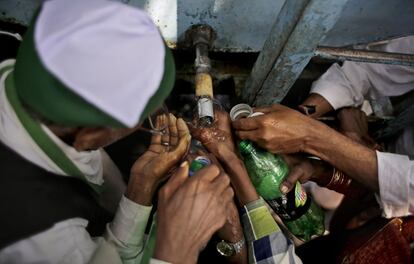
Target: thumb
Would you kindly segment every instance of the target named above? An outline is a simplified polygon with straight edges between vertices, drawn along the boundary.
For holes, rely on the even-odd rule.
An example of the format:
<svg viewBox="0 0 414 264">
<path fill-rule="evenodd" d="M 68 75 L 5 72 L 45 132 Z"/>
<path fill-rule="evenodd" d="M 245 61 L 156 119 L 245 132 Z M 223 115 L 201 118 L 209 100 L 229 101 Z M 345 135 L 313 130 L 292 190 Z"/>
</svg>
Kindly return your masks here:
<svg viewBox="0 0 414 264">
<path fill-rule="evenodd" d="M 280 191 L 284 194 L 285 194 L 291 191 L 295 185 L 298 180 L 303 176 L 303 170 L 296 166 L 292 168 L 289 174 L 285 179 L 284 181 L 280 186 Z"/>
<path fill-rule="evenodd" d="M 169 200 L 172 195 L 179 189 L 188 178 L 189 170 L 189 166 L 187 161 L 184 161 L 180 166 L 176 172 L 168 181 L 163 188 L 163 193 L 165 200 Z"/>
</svg>

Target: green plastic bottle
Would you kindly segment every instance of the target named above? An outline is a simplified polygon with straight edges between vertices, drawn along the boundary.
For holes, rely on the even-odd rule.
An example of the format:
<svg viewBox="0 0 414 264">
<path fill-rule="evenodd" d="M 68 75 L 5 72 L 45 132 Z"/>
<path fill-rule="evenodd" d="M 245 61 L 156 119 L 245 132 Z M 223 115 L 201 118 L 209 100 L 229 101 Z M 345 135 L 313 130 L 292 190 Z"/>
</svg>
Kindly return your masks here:
<svg viewBox="0 0 414 264">
<path fill-rule="evenodd" d="M 267 151 L 255 146 L 251 141 L 244 140 L 239 143 L 239 148 L 244 160 L 244 162 L 250 178 L 259 195 L 263 197 L 274 211 L 282 220 L 291 233 L 301 240 L 306 241 L 310 240 L 314 236 L 321 236 L 324 232 L 324 214 L 320 207 L 315 204 L 305 191 L 299 182 L 297 182 L 295 188 L 284 196 L 280 191 L 279 187 L 285 178 L 289 173 L 289 169 L 287 165 L 279 155 L 275 155 Z"/>
</svg>

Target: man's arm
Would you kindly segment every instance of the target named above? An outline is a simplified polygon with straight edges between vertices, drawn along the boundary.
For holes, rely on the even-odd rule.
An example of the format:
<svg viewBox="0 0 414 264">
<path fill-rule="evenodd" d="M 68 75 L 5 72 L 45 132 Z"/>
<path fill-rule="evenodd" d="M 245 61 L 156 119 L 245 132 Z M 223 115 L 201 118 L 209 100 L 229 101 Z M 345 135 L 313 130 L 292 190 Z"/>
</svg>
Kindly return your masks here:
<svg viewBox="0 0 414 264">
<path fill-rule="evenodd" d="M 410 215 L 414 213 L 414 202 L 413 198 L 414 188 L 414 161 L 410 160 L 408 156 L 376 151 L 357 143 L 354 141 L 327 127 L 314 127 L 312 135 L 305 145 L 305 151 L 320 157 L 356 180 L 375 191 L 379 193 L 379 202 L 383 210 L 384 216 L 389 217 L 398 217 Z"/>
<path fill-rule="evenodd" d="M 148 221 L 152 206 L 152 202 L 154 194 L 161 181 L 165 179 L 171 169 L 180 161 L 187 151 L 191 138 L 187 127 L 185 123 L 182 119 L 176 119 L 172 114 L 168 118 L 168 124 L 167 133 L 175 136 L 169 137 L 169 149 L 161 144 L 161 135 L 153 135 L 149 149 L 135 162 L 131 170 L 130 180 L 127 187 L 126 194 L 122 199 L 113 222 L 109 224 L 105 235 L 106 241 L 114 246 L 123 263 L 140 263 L 144 252 L 144 234 Z M 97 259 L 108 257 L 103 251 L 98 249 L 94 256 Z M 109 248 L 107 244 L 103 243 L 104 247 Z M 161 122 L 160 119 L 156 122 Z"/>
<path fill-rule="evenodd" d="M 354 177 L 354 179 L 369 187 L 375 191 L 379 190 L 377 171 L 378 171 L 376 151 L 359 144 L 325 125 L 319 122 L 312 120 L 314 122 L 309 122 L 309 131 L 305 141 L 304 142 L 304 152 L 314 155 L 331 164 L 336 168 L 342 171 L 347 175 Z"/>
<path fill-rule="evenodd" d="M 100 240 L 100 242 L 89 263 L 140 263 L 143 253 L 145 229 L 147 225 L 152 207 L 138 204 L 124 196 L 123 195 L 113 222 L 108 224 L 105 233 L 105 239 Z"/>
<path fill-rule="evenodd" d="M 236 149 L 231 135 L 230 120 L 229 115 L 222 111 L 216 111 L 216 125 L 213 129 L 205 128 L 198 129 L 192 127 L 192 134 L 196 139 L 200 140 L 207 149 L 218 159 L 230 178 L 235 193 L 240 204 L 244 207 L 242 217 L 243 229 L 249 254 L 249 263 L 301 263 L 300 259 L 294 254 L 294 246 L 282 232 L 264 202 L 257 193 L 249 177 L 243 162 L 236 153 Z M 220 139 L 213 137 L 213 133 L 218 133 L 221 135 Z"/>
<path fill-rule="evenodd" d="M 310 96 L 302 105 L 316 105 L 316 113 L 311 116 L 316 117 L 320 116 L 328 112 L 333 109 L 336 110 L 340 108 L 353 106 L 357 107 L 361 105 L 364 99 L 376 99 L 381 97 L 398 96 L 413 90 L 414 78 L 414 68 L 406 66 L 354 62 L 346 61 L 341 67 L 336 63 L 331 66 L 318 80 L 313 83 Z M 391 40 L 384 44 L 380 45 L 373 45 L 366 47 L 369 49 L 390 52 L 414 54 L 414 36 L 400 38 Z"/>
<path fill-rule="evenodd" d="M 383 210 L 384 216 L 388 218 L 405 216 L 414 214 L 414 160 L 410 160 L 408 156 L 381 152 L 377 152 L 378 168 L 379 193 L 380 195 L 378 200 Z"/>
<path fill-rule="evenodd" d="M 274 153 L 290 153 L 305 152 L 319 157 L 352 178 L 379 193 L 384 212 L 387 217 L 405 215 L 414 213 L 414 202 L 411 197 L 414 190 L 414 178 L 413 161 L 409 160 L 407 156 L 378 152 L 362 145 L 344 136 L 320 122 L 291 109 L 280 105 L 274 105 L 270 108 L 264 109 L 265 115 L 250 118 L 233 122 L 236 132 L 240 138 L 251 140 Z"/>
<path fill-rule="evenodd" d="M 301 263 L 301 260 L 294 254 L 294 245 L 282 232 L 270 212 L 265 202 L 257 193 L 249 178 L 244 165 L 236 153 L 230 151 L 226 148 L 222 148 L 215 153 L 229 175 L 237 197 L 243 207 L 242 218 L 243 228 L 249 252 L 249 263 Z"/>
<path fill-rule="evenodd" d="M 377 169 L 376 155 L 374 151 L 353 141 L 320 122 L 282 105 L 273 105 L 272 107 L 260 109 L 264 115 L 234 121 L 232 126 L 236 129 L 236 134 L 242 139 L 247 139 L 255 142 L 262 147 L 273 153 L 288 154 L 302 152 L 308 153 L 318 157 L 347 174 L 375 190 L 378 190 Z"/>
<path fill-rule="evenodd" d="M 332 110 L 336 110 L 340 108 L 352 106 L 357 107 L 361 105 L 368 92 L 372 87 L 370 80 L 370 75 L 372 75 L 372 65 L 361 63 L 349 62 L 345 62 L 341 67 L 336 63 L 331 66 L 319 79 L 312 84 L 311 93 L 310 97 L 303 102 L 303 105 L 316 105 L 316 112 L 311 116 L 318 117 Z M 375 66 L 379 68 L 383 66 Z"/>
</svg>

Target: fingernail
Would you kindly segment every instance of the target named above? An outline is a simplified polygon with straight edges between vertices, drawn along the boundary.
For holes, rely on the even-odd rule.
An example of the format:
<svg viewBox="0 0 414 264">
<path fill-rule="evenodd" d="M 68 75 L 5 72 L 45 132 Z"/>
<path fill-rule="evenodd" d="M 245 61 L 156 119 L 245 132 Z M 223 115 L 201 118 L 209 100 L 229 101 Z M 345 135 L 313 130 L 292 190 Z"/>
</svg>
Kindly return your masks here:
<svg viewBox="0 0 414 264">
<path fill-rule="evenodd" d="M 280 189 L 283 194 L 284 192 L 284 194 L 288 192 L 288 187 L 286 185 L 282 185 Z"/>
<path fill-rule="evenodd" d="M 185 161 L 181 163 L 180 167 L 184 167 L 188 166 L 188 161 Z"/>
</svg>

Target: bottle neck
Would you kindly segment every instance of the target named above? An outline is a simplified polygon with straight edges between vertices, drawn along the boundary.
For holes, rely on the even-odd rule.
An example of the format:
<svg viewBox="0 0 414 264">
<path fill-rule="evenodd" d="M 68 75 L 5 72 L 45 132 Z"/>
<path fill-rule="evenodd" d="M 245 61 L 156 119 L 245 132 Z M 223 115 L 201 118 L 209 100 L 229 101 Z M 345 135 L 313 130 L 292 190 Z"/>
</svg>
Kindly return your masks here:
<svg viewBox="0 0 414 264">
<path fill-rule="evenodd" d="M 256 153 L 255 148 L 252 141 L 247 140 L 243 140 L 239 142 L 239 147 L 241 155 L 245 156 L 249 156 L 255 153 Z"/>
</svg>

